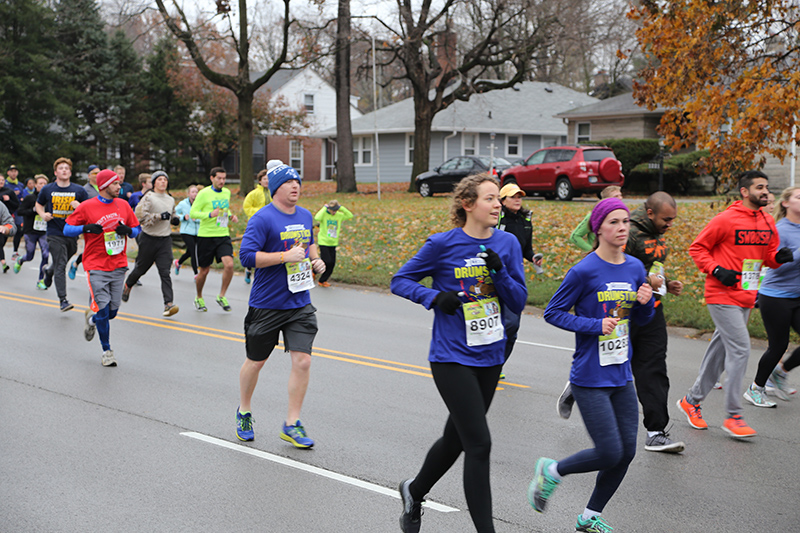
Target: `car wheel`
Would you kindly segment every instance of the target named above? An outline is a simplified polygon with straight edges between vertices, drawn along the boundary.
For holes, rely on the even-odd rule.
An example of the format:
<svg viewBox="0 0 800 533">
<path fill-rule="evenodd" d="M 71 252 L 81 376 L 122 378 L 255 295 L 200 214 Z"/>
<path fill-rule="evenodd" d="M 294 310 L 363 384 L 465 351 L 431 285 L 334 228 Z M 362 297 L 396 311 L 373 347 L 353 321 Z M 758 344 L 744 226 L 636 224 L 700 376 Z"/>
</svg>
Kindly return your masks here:
<svg viewBox="0 0 800 533">
<path fill-rule="evenodd" d="M 430 184 L 426 182 L 423 182 L 418 185 L 418 190 L 419 194 L 423 197 L 430 197 L 432 194 Z"/>
<path fill-rule="evenodd" d="M 564 201 L 568 201 L 572 199 L 574 195 L 574 191 L 572 186 L 568 179 L 564 178 L 559 178 L 556 184 L 556 196 L 559 200 Z"/>
</svg>

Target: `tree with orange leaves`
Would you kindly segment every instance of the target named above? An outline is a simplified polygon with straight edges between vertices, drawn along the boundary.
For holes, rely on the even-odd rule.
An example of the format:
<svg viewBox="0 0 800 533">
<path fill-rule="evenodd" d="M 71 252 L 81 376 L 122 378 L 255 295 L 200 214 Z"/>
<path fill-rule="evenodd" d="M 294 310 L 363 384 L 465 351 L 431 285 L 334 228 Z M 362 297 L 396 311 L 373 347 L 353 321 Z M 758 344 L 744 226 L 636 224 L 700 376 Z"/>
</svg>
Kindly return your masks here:
<svg viewBox="0 0 800 533">
<path fill-rule="evenodd" d="M 652 110 L 659 105 L 667 109 L 661 121 L 659 132 L 674 151 L 694 144 L 711 152 L 706 166 L 721 172 L 723 181 L 731 181 L 739 170 L 764 166 L 767 154 L 782 158 L 786 156 L 800 108 L 800 43 L 798 36 L 799 12 L 795 0 L 757 0 L 749 2 L 738 0 L 642 0 L 627 16 L 641 24 L 637 34 L 639 44 L 649 61 L 634 85 L 634 96 L 638 103 Z M 800 136 L 795 132 L 795 140 L 800 142 Z"/>
</svg>

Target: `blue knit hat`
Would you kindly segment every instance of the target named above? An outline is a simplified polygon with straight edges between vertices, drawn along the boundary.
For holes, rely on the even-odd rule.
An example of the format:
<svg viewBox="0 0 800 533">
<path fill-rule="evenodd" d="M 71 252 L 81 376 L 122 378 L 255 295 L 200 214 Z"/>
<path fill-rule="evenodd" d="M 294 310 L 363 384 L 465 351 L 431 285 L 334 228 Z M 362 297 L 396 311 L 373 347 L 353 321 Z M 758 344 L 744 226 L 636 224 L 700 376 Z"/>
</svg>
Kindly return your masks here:
<svg viewBox="0 0 800 533">
<path fill-rule="evenodd" d="M 296 180 L 300 183 L 302 183 L 301 178 L 294 168 L 284 164 L 278 166 L 268 170 L 268 186 L 270 195 L 274 197 L 275 193 L 280 186 L 286 182 L 292 180 Z"/>
</svg>

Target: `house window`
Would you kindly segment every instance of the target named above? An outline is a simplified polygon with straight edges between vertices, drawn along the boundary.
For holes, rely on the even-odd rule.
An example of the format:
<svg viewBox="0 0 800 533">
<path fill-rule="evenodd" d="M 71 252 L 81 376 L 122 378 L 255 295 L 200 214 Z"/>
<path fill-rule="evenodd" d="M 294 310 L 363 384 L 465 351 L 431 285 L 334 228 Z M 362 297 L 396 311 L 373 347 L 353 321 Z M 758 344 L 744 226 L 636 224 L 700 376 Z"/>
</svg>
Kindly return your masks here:
<svg viewBox="0 0 800 533">
<path fill-rule="evenodd" d="M 520 153 L 520 147 L 519 145 L 520 137 L 516 135 L 508 135 L 506 138 L 506 155 L 510 158 L 517 158 Z"/>
<path fill-rule="evenodd" d="M 579 144 L 591 141 L 591 132 L 590 123 L 578 123 L 576 131 L 576 143 Z"/>
<path fill-rule="evenodd" d="M 414 147 L 415 143 L 414 134 L 406 134 L 406 165 L 413 165 L 414 157 Z"/>
<path fill-rule="evenodd" d="M 304 94 L 304 106 L 307 114 L 314 114 L 314 94 Z"/>
<path fill-rule="evenodd" d="M 354 148 L 353 152 L 354 164 L 357 165 L 372 165 L 372 150 L 373 140 L 371 136 L 366 136 L 362 137 L 358 137 L 354 138 L 353 146 Z"/>
<path fill-rule="evenodd" d="M 302 142 L 293 139 L 290 143 L 290 166 L 296 170 L 298 174 L 302 177 L 303 159 L 303 147 Z"/>
<path fill-rule="evenodd" d="M 463 146 L 462 155 L 478 155 L 479 152 L 478 147 L 478 134 L 473 134 L 465 133 L 462 138 Z"/>
</svg>

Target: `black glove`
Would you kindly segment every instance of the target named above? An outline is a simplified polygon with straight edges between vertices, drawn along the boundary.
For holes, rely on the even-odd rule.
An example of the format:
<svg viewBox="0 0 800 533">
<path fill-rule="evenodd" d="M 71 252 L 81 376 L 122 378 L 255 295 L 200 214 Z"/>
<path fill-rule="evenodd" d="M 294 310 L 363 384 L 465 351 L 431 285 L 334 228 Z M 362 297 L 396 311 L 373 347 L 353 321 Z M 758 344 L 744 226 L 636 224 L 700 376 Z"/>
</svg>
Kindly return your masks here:
<svg viewBox="0 0 800 533">
<path fill-rule="evenodd" d="M 171 225 L 176 226 L 180 225 L 181 221 L 179 220 L 181 219 L 176 216 L 173 216 L 170 221 Z"/>
<path fill-rule="evenodd" d="M 83 230 L 84 233 L 95 234 L 99 234 L 103 233 L 103 226 L 99 224 L 87 224 L 89 225 L 84 225 Z"/>
<path fill-rule="evenodd" d="M 115 230 L 116 233 L 120 235 L 125 235 L 127 236 L 132 234 L 132 228 L 127 226 L 120 221 L 118 225 Z"/>
<path fill-rule="evenodd" d="M 440 291 L 434 299 L 433 304 L 438 306 L 442 311 L 449 315 L 454 315 L 456 311 L 462 304 L 461 300 L 460 300 L 458 291 Z"/>
<path fill-rule="evenodd" d="M 793 254 L 790 248 L 786 247 L 783 247 L 776 253 L 775 258 L 776 262 L 781 264 L 794 261 Z"/>
<path fill-rule="evenodd" d="M 739 280 L 741 273 L 733 270 L 726 269 L 720 266 L 716 266 L 712 273 L 723 285 L 728 286 L 734 286 Z"/>
<path fill-rule="evenodd" d="M 162 212 L 160 215 L 161 220 L 169 220 L 171 217 L 171 213 L 169 212 Z"/>
<path fill-rule="evenodd" d="M 491 249 L 487 248 L 484 251 L 477 254 L 479 257 L 483 258 L 488 269 L 492 272 L 496 272 L 500 271 L 503 267 L 503 263 L 498 254 Z"/>
</svg>

